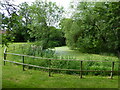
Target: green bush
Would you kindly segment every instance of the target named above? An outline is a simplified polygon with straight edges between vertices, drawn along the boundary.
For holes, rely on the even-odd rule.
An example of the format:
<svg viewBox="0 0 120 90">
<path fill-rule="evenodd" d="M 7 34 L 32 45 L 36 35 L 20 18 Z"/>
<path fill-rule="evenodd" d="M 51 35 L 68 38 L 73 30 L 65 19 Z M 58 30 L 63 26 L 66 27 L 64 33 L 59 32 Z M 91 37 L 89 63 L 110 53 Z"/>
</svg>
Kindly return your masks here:
<svg viewBox="0 0 120 90">
<path fill-rule="evenodd" d="M 49 60 L 45 60 L 32 58 L 28 57 L 30 58 L 26 57 L 25 59 L 25 63 L 28 64 L 36 65 L 44 67 L 49 67 L 49 64 L 51 68 L 69 69 L 76 69 L 80 70 L 80 61 L 69 61 L 69 60 L 70 59 L 74 59 L 72 60 L 77 59 L 72 57 L 73 56 L 59 56 L 55 55 L 55 51 L 54 51 L 50 49 L 48 49 L 42 50 L 40 46 L 30 45 L 23 45 L 25 46 L 21 46 L 23 47 L 18 49 L 20 50 L 16 50 L 13 52 L 17 52 L 22 53 L 24 52 L 24 54 L 37 56 L 44 58 L 62 59 L 68 59 L 68 60 L 65 61 L 66 60 L 51 60 L 51 66 Z M 112 62 L 101 62 L 87 61 L 83 61 L 83 70 L 109 70 L 109 71 L 111 70 Z M 89 75 L 87 74 L 96 75 L 110 75 L 110 72 L 83 72 L 83 75 Z M 61 73 L 72 74 L 78 74 L 81 72 L 77 71 L 60 71 Z M 115 63 L 115 68 L 113 69 L 117 71 L 118 69 L 118 63 Z M 53 72 L 57 72 L 59 71 L 53 70 L 51 71 Z M 90 60 L 89 56 L 87 60 Z M 116 75 L 117 75 L 117 73 L 113 73 Z M 106 61 L 109 59 L 105 59 Z"/>
</svg>

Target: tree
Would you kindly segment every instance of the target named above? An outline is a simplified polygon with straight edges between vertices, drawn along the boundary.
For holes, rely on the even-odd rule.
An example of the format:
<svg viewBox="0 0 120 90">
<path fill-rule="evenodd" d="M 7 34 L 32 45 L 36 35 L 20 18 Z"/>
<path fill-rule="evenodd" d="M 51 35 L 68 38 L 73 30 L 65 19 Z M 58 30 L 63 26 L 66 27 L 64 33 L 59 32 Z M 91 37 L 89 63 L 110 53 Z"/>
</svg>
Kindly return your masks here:
<svg viewBox="0 0 120 90">
<path fill-rule="evenodd" d="M 58 21 L 62 18 L 61 16 L 63 12 L 63 8 L 59 8 L 55 3 L 49 2 L 37 1 L 33 3 L 30 7 L 30 17 L 32 18 L 31 25 L 29 25 L 29 28 L 31 28 L 31 31 L 29 33 L 31 37 L 35 37 L 35 40 L 40 43 L 43 48 L 44 49 L 53 47 L 53 44 L 50 43 L 54 43 L 55 42 L 50 40 L 51 32 L 51 27 L 49 27 L 54 25 L 52 24 L 59 23 Z"/>
<path fill-rule="evenodd" d="M 15 5 L 10 2 L 5 0 L 4 4 L 2 4 L 4 9 L 8 12 L 8 16 L 4 16 L 2 19 L 3 23 L 3 27 L 10 33 L 8 34 L 13 36 L 11 37 L 14 37 L 14 41 L 17 42 L 21 42 L 29 40 L 30 41 L 34 41 L 39 42 L 39 43 L 43 48 L 44 49 L 49 48 L 55 46 L 61 45 L 59 41 L 53 40 L 53 38 L 50 38 L 51 36 L 51 35 L 55 35 L 56 36 L 52 36 L 52 37 L 53 37 L 57 36 L 54 33 L 59 33 L 58 37 L 56 38 L 61 37 L 63 41 L 63 37 L 60 35 L 63 35 L 61 31 L 59 29 L 55 29 L 60 27 L 59 26 L 59 21 L 62 17 L 63 9 L 62 7 L 59 8 L 55 3 L 49 2 L 37 1 L 34 2 L 30 5 L 29 6 L 26 2 L 21 4 L 18 6 Z M 56 28 L 51 27 L 53 26 L 56 27 Z"/>
<path fill-rule="evenodd" d="M 90 2 L 80 2 L 82 3 L 78 3 L 77 7 L 74 12 L 71 19 L 66 21 L 62 24 L 62 29 L 64 30 L 66 39 L 67 39 L 67 45 L 73 48 L 76 48 L 85 51 L 94 53 L 107 52 L 112 52 L 116 53 L 117 51 L 119 54 L 120 46 L 120 32 L 119 28 L 120 22 L 119 23 L 120 17 L 120 15 L 117 13 L 120 12 L 118 8 L 120 7 L 120 3 L 118 2 L 98 2 L 94 3 Z"/>
<path fill-rule="evenodd" d="M 13 25 L 14 23 L 14 19 L 11 19 L 11 17 L 15 12 L 16 14 L 17 8 L 17 6 L 12 3 L 11 0 L 7 1 L 8 0 L 4 0 L 2 3 L 2 1 L 0 2 L 2 10 L 4 11 L 8 11 L 7 12 L 6 14 L 3 12 L 1 13 L 2 17 L 2 18 L 1 22 L 2 21 L 1 25 L 1 29 L 7 32 L 3 34 L 2 35 L 2 46 L 5 46 L 3 45 L 8 46 L 8 42 L 9 42 L 13 41 L 14 37 L 13 38 L 12 34 L 10 34 L 11 29 L 12 31 L 12 26 L 15 26 Z M 6 15 L 7 14 L 7 17 Z"/>
</svg>

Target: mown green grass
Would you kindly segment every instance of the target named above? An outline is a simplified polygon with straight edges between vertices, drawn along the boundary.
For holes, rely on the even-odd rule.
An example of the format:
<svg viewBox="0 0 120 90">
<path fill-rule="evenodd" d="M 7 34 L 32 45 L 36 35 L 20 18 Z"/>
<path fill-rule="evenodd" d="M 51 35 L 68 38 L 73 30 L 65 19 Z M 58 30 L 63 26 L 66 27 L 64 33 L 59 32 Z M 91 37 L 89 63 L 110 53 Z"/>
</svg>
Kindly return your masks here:
<svg viewBox="0 0 120 90">
<path fill-rule="evenodd" d="M 30 70 L 22 71 L 22 67 L 20 64 L 19 66 L 17 65 L 11 64 L 7 62 L 5 66 L 2 66 L 3 68 L 2 74 L 3 72 L 2 81 L 2 87 L 5 88 L 118 88 L 118 77 L 116 76 L 114 76 L 114 79 L 110 79 L 109 77 L 97 76 L 83 76 L 83 79 L 79 79 L 81 78 L 78 76 L 73 75 L 59 74 L 52 73 L 52 77 L 50 77 L 48 76 L 48 72 L 46 72 L 35 70 Z"/>
<path fill-rule="evenodd" d="M 118 76 L 114 76 L 114 78 L 113 80 L 109 79 L 111 77 L 107 76 L 93 76 L 89 75 L 83 76 L 85 78 L 81 79 L 80 79 L 78 75 L 59 74 L 53 74 L 53 77 L 48 77 L 48 72 L 41 71 L 29 69 L 26 70 L 28 71 L 22 71 L 22 67 L 21 65 L 19 66 L 12 64 L 11 64 L 7 62 L 5 66 L 1 66 L 3 67 L 3 74 L 2 83 L 3 88 L 117 88 L 118 86 Z M 61 51 L 58 50 L 59 53 L 56 54 L 64 53 L 64 54 L 60 54 L 64 56 L 66 54 L 68 55 L 68 53 L 72 55 L 74 55 L 78 58 L 79 56 L 79 60 L 83 55 L 83 59 L 88 59 L 87 55 L 91 57 L 92 54 L 80 53 L 82 52 L 77 53 L 77 51 L 71 50 L 66 49 L 66 53 L 65 53 L 64 50 L 66 47 L 62 49 L 60 49 Z M 108 58 L 113 58 L 110 60 L 116 60 L 118 59 L 114 56 L 105 56 L 93 54 L 93 59 L 96 55 L 97 56 L 96 59 L 103 60 L 107 57 Z M 9 57 L 14 60 L 19 58 L 16 58 L 12 56 Z M 24 44 L 22 43 L 18 44 L 12 44 L 17 46 L 15 47 L 18 47 L 18 45 Z M 100 58 L 101 57 L 105 57 L 105 58 L 98 59 Z M 10 46 L 9 49 L 11 49 Z M 0 53 L 3 54 L 3 53 L 4 52 Z M 21 58 L 18 59 L 21 60 Z"/>
</svg>

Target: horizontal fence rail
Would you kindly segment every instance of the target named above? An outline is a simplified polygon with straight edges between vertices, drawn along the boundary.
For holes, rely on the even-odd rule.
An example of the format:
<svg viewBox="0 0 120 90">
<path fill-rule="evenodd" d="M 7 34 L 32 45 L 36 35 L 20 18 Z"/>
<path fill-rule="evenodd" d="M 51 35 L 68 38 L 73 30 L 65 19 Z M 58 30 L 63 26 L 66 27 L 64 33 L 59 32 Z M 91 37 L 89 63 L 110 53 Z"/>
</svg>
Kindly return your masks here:
<svg viewBox="0 0 120 90">
<path fill-rule="evenodd" d="M 46 60 L 58 60 L 71 61 L 87 61 L 100 62 L 119 62 L 117 61 L 108 61 L 96 60 L 86 60 L 74 59 L 60 59 L 48 58 L 39 57 L 27 55 L 20 54 L 10 53 L 6 53 L 4 54 L 9 54 L 13 55 L 22 56 L 34 58 Z"/>
<path fill-rule="evenodd" d="M 43 69 L 49 70 L 49 76 L 51 76 L 51 70 L 55 70 L 66 71 L 79 71 L 80 73 L 80 78 L 82 78 L 82 74 L 83 76 L 82 72 L 111 72 L 110 76 L 111 74 L 111 80 L 113 77 L 113 72 L 120 72 L 120 71 L 115 71 L 114 68 L 115 63 L 119 61 L 104 61 L 100 60 L 102 61 L 98 60 L 87 60 L 73 59 L 60 59 L 46 58 L 33 56 L 21 54 L 11 53 L 7 53 L 7 48 L 5 48 L 4 51 L 4 59 L 3 57 L 4 64 L 5 66 L 5 62 L 9 62 L 21 65 L 23 65 L 23 71 L 25 71 L 24 67 L 25 69 L 25 66 L 29 66 Z M 54 68 L 51 67 L 51 60 L 60 60 L 64 61 L 62 60 L 67 61 L 80 61 L 80 69 L 68 69 Z M 111 62 L 112 63 L 111 66 L 111 70 L 83 70 L 83 64 L 81 63 L 85 62 L 89 62 L 87 61 L 92 62 Z M 24 63 L 25 59 L 24 57 L 28 57 L 44 60 L 49 60 L 49 64 L 48 67 L 44 67 L 35 65 L 27 64 Z M 13 61 L 7 60 L 7 56 L 8 54 L 13 55 L 21 56 L 22 58 L 22 63 Z"/>
<path fill-rule="evenodd" d="M 21 63 L 8 60 L 4 60 L 4 61 L 13 63 L 21 65 L 30 66 L 39 68 L 44 69 L 59 70 L 66 71 L 74 71 L 87 72 L 119 72 L 117 71 L 106 71 L 102 70 L 104 71 L 100 70 L 99 71 L 97 70 L 85 70 L 73 69 L 66 69 L 54 68 L 45 67 L 34 65 Z"/>
</svg>

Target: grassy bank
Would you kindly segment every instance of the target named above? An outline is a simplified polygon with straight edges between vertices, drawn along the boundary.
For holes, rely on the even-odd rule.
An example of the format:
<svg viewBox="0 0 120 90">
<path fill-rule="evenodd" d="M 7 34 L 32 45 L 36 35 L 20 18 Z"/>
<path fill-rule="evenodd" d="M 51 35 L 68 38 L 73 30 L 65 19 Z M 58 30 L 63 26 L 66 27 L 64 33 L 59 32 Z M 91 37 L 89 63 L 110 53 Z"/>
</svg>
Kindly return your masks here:
<svg viewBox="0 0 120 90">
<path fill-rule="evenodd" d="M 8 63 L 4 66 L 2 66 L 3 70 L 2 84 L 3 88 L 117 88 L 118 86 L 118 77 L 116 76 L 114 76 L 114 79 L 109 79 L 108 75 L 107 77 L 101 76 L 83 76 L 84 78 L 82 79 L 81 80 L 79 76 L 72 75 L 60 74 L 52 74 L 52 77 L 50 77 L 48 76 L 48 72 L 46 72 L 35 70 L 30 69 L 32 70 L 30 70 L 22 71 L 22 67 L 23 66 L 19 65 L 20 66 Z"/>
<path fill-rule="evenodd" d="M 13 44 L 16 46 L 11 45 L 9 46 L 8 51 L 11 50 L 13 50 L 9 52 L 20 54 L 30 55 L 34 56 L 33 55 L 41 57 L 49 58 L 60 59 L 72 59 L 89 60 L 98 60 L 103 61 L 101 60 L 106 61 L 116 61 L 118 60 L 117 57 L 113 56 L 107 56 L 95 54 L 91 54 L 79 52 L 77 51 L 71 50 L 67 47 L 66 46 L 62 47 L 56 47 L 54 50 L 54 52 L 50 50 L 47 50 L 41 51 L 39 47 L 30 46 L 30 44 L 21 46 L 23 44 Z M 110 62 L 93 62 L 89 61 L 87 62 L 83 62 L 83 70 L 106 70 L 104 71 L 108 70 L 110 71 L 111 69 L 111 67 L 112 63 Z M 80 61 L 64 61 L 52 60 L 51 63 L 51 67 L 53 68 L 70 69 L 80 69 Z M 48 60 L 34 59 L 36 58 L 25 57 L 25 63 L 28 64 L 36 65 L 41 66 L 48 67 L 49 65 L 49 64 Z M 110 76 L 110 72 L 89 72 L 84 72 L 83 75 L 105 75 Z M 7 59 L 10 60 L 20 62 L 22 63 L 22 60 L 20 56 L 8 55 L 7 54 Z M 62 73 L 73 74 L 79 74 L 79 72 L 73 71 L 62 71 Z M 114 70 L 118 71 L 118 63 L 115 63 L 115 68 Z M 117 75 L 117 73 L 115 73 L 113 74 Z M 54 53 L 55 51 L 55 55 Z M 56 72 L 55 70 L 54 72 Z M 15 51 L 14 49 L 15 48 Z"/>
<path fill-rule="evenodd" d="M 71 75 L 59 73 L 60 74 L 54 73 L 52 71 L 52 77 L 48 77 L 48 72 L 39 70 L 28 69 L 26 71 L 22 71 L 22 67 L 21 65 L 17 65 L 13 64 L 7 62 L 5 66 L 2 66 L 2 84 L 3 88 L 117 88 L 118 86 L 118 76 L 114 76 L 113 81 L 109 76 L 105 76 L 97 75 L 99 76 L 91 75 L 83 75 L 83 79 L 80 79 L 79 74 L 75 75 Z M 14 60 L 21 61 L 21 57 L 8 56 L 10 60 Z M 67 51 L 67 52 L 72 53 L 74 53 L 74 55 L 78 54 L 73 52 L 75 51 L 67 50 Z M 111 58 L 116 58 L 117 61 L 117 58 L 113 56 L 105 56 L 106 59 L 106 57 Z M 24 43 L 17 44 L 19 43 L 15 44 L 14 45 L 19 48 L 19 44 L 20 45 Z M 80 52 L 78 56 L 80 55 L 83 56 L 84 54 L 84 58 L 86 58 L 86 56 L 84 52 L 83 55 L 81 55 Z M 12 48 L 13 45 L 10 45 L 9 49 L 13 49 Z M 56 53 L 58 54 L 63 53 L 58 50 L 55 51 L 61 52 L 60 53 Z M 19 53 L 19 50 L 18 49 L 15 51 Z M 25 59 L 31 61 L 29 60 L 31 59 L 27 58 Z M 2 55 L 3 53 L 2 51 L 0 54 Z M 91 56 L 91 54 L 87 54 L 90 56 Z M 64 49 L 65 49 L 64 47 L 63 52 L 64 53 Z M 64 56 L 65 54 L 61 54 Z M 32 59 L 30 60 L 34 60 L 36 59 Z M 99 55 L 98 59 L 100 57 Z M 60 48 L 59 46 L 58 48 Z M 63 49 L 59 49 L 61 50 Z"/>
</svg>

